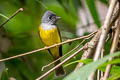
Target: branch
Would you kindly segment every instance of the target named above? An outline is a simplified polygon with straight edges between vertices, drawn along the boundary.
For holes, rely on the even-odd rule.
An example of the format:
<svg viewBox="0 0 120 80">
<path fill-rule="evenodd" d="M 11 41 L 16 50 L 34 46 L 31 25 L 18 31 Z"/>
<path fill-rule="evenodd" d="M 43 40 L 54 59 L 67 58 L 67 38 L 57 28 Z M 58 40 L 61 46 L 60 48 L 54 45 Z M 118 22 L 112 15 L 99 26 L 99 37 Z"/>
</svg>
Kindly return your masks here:
<svg viewBox="0 0 120 80">
<path fill-rule="evenodd" d="M 94 32 L 88 35 L 76 38 L 67 40 L 63 42 L 56 44 L 46 47 L 35 50 L 21 54 L 14 56 L 3 59 L 0 59 L 0 62 L 6 61 L 12 59 L 24 56 L 30 54 L 40 51 L 46 50 L 54 47 L 62 45 L 68 43 L 72 43 L 70 42 L 76 41 L 82 39 L 87 38 L 91 36 L 97 32 L 98 31 Z"/>
<path fill-rule="evenodd" d="M 119 41 L 119 37 L 120 29 L 120 14 L 119 17 L 115 26 L 116 28 L 113 40 L 110 52 L 110 54 L 112 54 L 116 51 L 117 45 Z M 107 80 L 108 76 L 109 76 L 110 70 L 112 66 L 111 64 L 108 64 L 106 68 L 105 73 L 103 80 Z M 110 58 L 109 61 L 110 61 L 114 58 Z"/>
<path fill-rule="evenodd" d="M 81 43 L 71 50 L 64 55 L 59 58 L 56 60 L 55 60 L 52 62 L 42 67 L 42 72 L 44 69 L 45 68 L 46 68 L 53 64 L 59 60 L 63 58 L 72 52 L 78 49 L 79 47 L 80 49 L 80 47 L 83 43 L 84 41 L 94 36 L 93 34 L 92 36 L 88 37 L 81 41 Z"/>
<path fill-rule="evenodd" d="M 13 15 L 11 16 L 4 22 L 0 25 L 0 29 L 1 28 L 9 21 L 20 12 L 24 11 L 23 10 L 23 8 L 18 9 L 15 13 L 11 14 Z"/>
<path fill-rule="evenodd" d="M 78 49 L 79 47 L 80 49 L 80 47 L 85 40 L 85 38 L 81 43 L 71 50 L 64 55 L 62 56 L 56 60 L 55 60 L 52 62 L 42 67 L 42 72 L 44 69 L 45 68 L 46 68 L 53 64 L 59 60 L 63 58 L 72 52 Z"/>
<path fill-rule="evenodd" d="M 100 71 L 99 80 L 103 80 L 104 74 L 104 72 L 99 70 L 96 71 Z M 100 58 L 103 58 L 104 56 L 104 51 L 105 53 L 104 47 L 101 52 Z M 97 76 L 98 76 L 98 75 L 97 74 Z"/>
<path fill-rule="evenodd" d="M 109 8 L 108 11 L 104 24 L 102 28 L 102 32 L 97 46 L 94 58 L 94 61 L 98 60 L 99 57 L 102 49 L 104 46 L 105 40 L 107 35 L 109 31 L 111 26 L 110 25 L 111 19 L 113 12 L 115 6 L 117 2 L 117 0 L 111 0 L 111 3 Z M 88 80 L 94 80 L 94 72 L 89 76 Z"/>
<path fill-rule="evenodd" d="M 70 56 L 68 57 L 60 63 L 48 71 L 38 78 L 35 80 L 40 80 L 44 78 L 46 76 L 53 71 L 66 62 L 72 58 L 76 55 L 82 50 L 86 48 L 86 46 L 84 46 Z"/>
</svg>

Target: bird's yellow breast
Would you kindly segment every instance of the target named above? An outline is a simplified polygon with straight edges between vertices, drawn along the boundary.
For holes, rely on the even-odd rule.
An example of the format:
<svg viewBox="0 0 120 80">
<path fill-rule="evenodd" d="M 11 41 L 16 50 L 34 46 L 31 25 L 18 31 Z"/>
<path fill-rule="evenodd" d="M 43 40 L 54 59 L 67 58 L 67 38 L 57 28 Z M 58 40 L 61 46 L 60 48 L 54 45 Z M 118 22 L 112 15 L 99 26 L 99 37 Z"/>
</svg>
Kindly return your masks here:
<svg viewBox="0 0 120 80">
<path fill-rule="evenodd" d="M 60 35 L 58 31 L 57 27 L 51 29 L 47 29 L 47 30 L 42 28 L 41 25 L 39 28 L 40 32 L 40 36 L 45 45 L 49 46 L 55 44 L 60 43 L 61 42 Z"/>
</svg>

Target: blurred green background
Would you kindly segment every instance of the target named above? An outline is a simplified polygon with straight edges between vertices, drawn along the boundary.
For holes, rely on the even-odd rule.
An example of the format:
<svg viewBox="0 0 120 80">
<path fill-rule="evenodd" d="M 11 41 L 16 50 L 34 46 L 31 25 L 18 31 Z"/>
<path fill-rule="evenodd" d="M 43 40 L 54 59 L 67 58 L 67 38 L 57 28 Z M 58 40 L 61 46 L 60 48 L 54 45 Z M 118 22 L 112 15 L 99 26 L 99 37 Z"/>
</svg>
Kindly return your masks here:
<svg viewBox="0 0 120 80">
<path fill-rule="evenodd" d="M 4 51 L 1 50 L 0 52 L 2 56 L 1 58 L 9 57 L 12 56 L 37 49 L 44 47 L 39 37 L 38 30 L 38 28 L 41 22 L 41 17 L 46 10 L 50 10 L 56 13 L 56 15 L 60 16 L 62 18 L 57 23 L 61 33 L 62 37 L 62 41 L 67 40 L 65 39 L 73 38 L 77 37 L 76 32 L 76 26 L 79 19 L 78 14 L 78 10 L 81 6 L 82 8 L 81 1 L 82 0 L 0 0 L 0 14 L 2 14 L 8 17 L 12 15 L 17 9 L 22 8 L 25 10 L 23 11 L 18 14 L 6 24 L 4 26 L 1 32 L 3 32 L 4 36 L 9 42 L 5 42 L 5 46 L 9 44 L 8 50 Z M 6 69 L 7 67 L 7 72 L 4 72 L 4 69 L 3 72 L 6 73 L 7 73 L 9 78 L 13 77 L 14 78 L 17 80 L 34 80 L 41 75 L 50 69 L 52 66 L 47 68 L 43 71 L 41 71 L 41 68 L 45 65 L 53 61 L 52 57 L 50 55 L 47 50 L 45 51 L 43 51 L 35 53 L 25 56 L 15 59 L 14 59 L 4 62 L 5 66 L 5 71 Z M 91 15 L 98 28 L 101 26 L 101 25 L 98 13 L 96 7 L 95 0 L 87 0 L 85 1 L 87 5 Z M 80 43 L 80 41 L 76 41 L 70 45 L 68 44 L 63 45 L 63 55 Z M 58 78 L 54 77 L 54 71 L 43 80 L 60 80 L 63 78 Z M 71 71 L 73 71 L 76 65 L 77 64 L 75 64 L 65 67 L 65 71 L 67 72 L 68 75 Z M 72 61 L 80 59 L 82 52 L 80 54 L 68 62 L 64 64 L 64 65 Z M 0 24 L 4 22 L 6 19 L 2 16 L 0 16 Z M 101 0 L 99 1 L 107 5 L 107 1 L 105 0 Z M 1 48 L 2 46 L 2 45 L 0 46 Z"/>
</svg>

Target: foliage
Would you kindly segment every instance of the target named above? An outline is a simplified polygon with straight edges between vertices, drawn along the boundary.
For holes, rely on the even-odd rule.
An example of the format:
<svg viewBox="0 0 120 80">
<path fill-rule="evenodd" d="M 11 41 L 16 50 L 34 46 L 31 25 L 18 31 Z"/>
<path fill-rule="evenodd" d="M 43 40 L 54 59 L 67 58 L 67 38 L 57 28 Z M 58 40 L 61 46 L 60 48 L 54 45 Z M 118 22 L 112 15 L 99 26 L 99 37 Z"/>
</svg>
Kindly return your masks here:
<svg viewBox="0 0 120 80">
<path fill-rule="evenodd" d="M 1 79 L 0 80 L 8 80 L 9 79 L 7 70 L 5 70 L 7 69 L 3 70 L 1 77 Z"/>
<path fill-rule="evenodd" d="M 118 53 L 115 53 L 111 55 L 105 56 L 105 57 L 101 59 L 86 65 L 81 68 L 80 68 L 77 70 L 73 72 L 63 79 L 64 80 L 71 80 L 69 79 L 74 80 L 85 80 L 89 77 L 90 73 L 94 72 L 98 67 L 99 66 L 109 59 L 111 57 L 119 56 L 120 54 L 120 52 L 116 52 Z M 117 72 L 117 74 L 118 74 L 118 73 Z"/>
<path fill-rule="evenodd" d="M 4 58 L 12 56 L 37 49 L 44 47 L 43 43 L 40 39 L 38 32 L 38 26 L 40 25 L 41 21 L 41 17 L 46 10 L 50 10 L 56 13 L 59 17 L 60 15 L 61 19 L 58 23 L 62 38 L 63 41 L 69 38 L 73 38 L 77 37 L 76 32 L 76 26 L 79 19 L 78 15 L 78 11 L 81 6 L 82 8 L 81 0 L 0 0 L 0 24 L 2 23 L 18 9 L 21 7 L 25 10 L 17 15 L 6 24 L 4 26 L 5 31 L 5 35 L 10 39 L 11 43 L 9 50 L 2 55 L 2 58 Z M 3 71 L 1 80 L 7 80 L 6 78 L 10 77 L 14 77 L 18 80 L 34 80 L 41 75 L 53 67 L 54 66 L 51 66 L 47 68 L 46 67 L 44 71 L 41 71 L 42 67 L 53 61 L 52 57 L 50 55 L 47 50 L 35 53 L 15 59 L 11 60 L 5 62 L 5 66 L 9 69 L 7 71 Z M 45 80 L 70 80 L 72 78 L 76 79 L 80 77 L 84 77 L 84 79 L 80 78 L 83 80 L 87 78 L 86 77 L 97 68 L 102 71 L 105 71 L 105 67 L 107 63 L 105 65 L 101 66 L 102 62 L 103 63 L 112 55 L 109 55 L 109 57 L 105 57 L 99 61 L 90 63 L 93 59 L 90 59 L 82 61 L 79 60 L 83 52 L 79 52 L 81 53 L 63 65 L 67 74 L 71 73 L 70 74 L 65 76 L 65 78 L 61 77 L 61 78 L 54 77 L 54 73 L 52 73 L 45 78 Z M 100 28 L 101 24 L 96 6 L 95 1 L 96 0 L 85 0 L 86 3 L 90 13 L 94 21 L 98 28 Z M 72 45 L 67 44 L 63 45 L 63 55 L 72 49 L 77 45 L 81 42 L 80 41 L 76 41 L 71 44 Z M 112 69 L 111 74 L 114 74 L 108 79 L 111 80 L 116 79 L 120 77 L 119 75 L 118 68 L 120 71 L 120 66 L 113 66 Z M 75 72 L 72 72 L 78 62 L 85 62 L 87 65 Z M 111 43 L 111 41 L 107 41 L 105 47 L 105 55 L 108 55 Z M 113 60 L 113 62 L 108 63 L 110 64 L 115 64 L 119 63 L 119 59 L 117 60 Z M 108 4 L 107 0 L 99 0 L 103 3 L 107 5 Z M 78 77 L 78 73 L 80 73 L 79 75 Z"/>
</svg>

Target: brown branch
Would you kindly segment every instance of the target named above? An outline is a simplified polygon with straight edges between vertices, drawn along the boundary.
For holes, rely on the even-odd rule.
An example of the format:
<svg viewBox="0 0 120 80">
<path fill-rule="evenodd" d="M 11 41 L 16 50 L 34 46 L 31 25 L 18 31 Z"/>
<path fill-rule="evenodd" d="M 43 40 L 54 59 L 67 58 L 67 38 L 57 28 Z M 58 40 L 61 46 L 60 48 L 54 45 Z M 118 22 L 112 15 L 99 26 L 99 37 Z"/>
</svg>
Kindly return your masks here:
<svg viewBox="0 0 120 80">
<path fill-rule="evenodd" d="M 109 8 L 108 11 L 105 21 L 103 26 L 101 35 L 97 46 L 94 58 L 94 61 L 98 60 L 99 57 L 102 49 L 104 46 L 105 40 L 107 35 L 109 31 L 111 26 L 110 25 L 111 19 L 113 12 L 114 9 L 117 2 L 117 0 L 111 0 L 111 3 Z M 92 73 L 91 74 L 88 79 L 89 80 L 94 80 L 94 72 Z"/>
<path fill-rule="evenodd" d="M 97 80 L 100 80 L 100 70 L 97 70 Z"/>
<path fill-rule="evenodd" d="M 4 25 L 9 21 L 20 12 L 24 11 L 23 10 L 23 8 L 18 9 L 15 13 L 14 13 L 4 22 L 0 25 L 0 28 L 4 27 L 2 26 Z"/>
<path fill-rule="evenodd" d="M 30 54 L 40 51 L 46 50 L 54 47 L 62 45 L 68 43 L 72 43 L 70 42 L 76 41 L 82 39 L 87 38 L 91 36 L 97 32 L 98 31 L 94 32 L 88 35 L 76 38 L 67 40 L 63 42 L 56 44 L 46 47 L 35 50 L 21 54 L 14 56 L 3 59 L 0 59 L 0 62 L 6 61 L 12 59 L 24 56 Z"/>
<path fill-rule="evenodd" d="M 110 52 L 110 54 L 112 54 L 116 51 L 117 45 L 119 41 L 119 37 L 120 29 L 120 15 L 115 26 L 116 27 L 117 27 L 115 31 L 115 33 L 112 44 Z M 107 80 L 108 76 L 109 76 L 110 70 L 112 66 L 111 64 L 108 64 L 106 68 L 105 73 L 103 80 Z M 109 61 L 110 61 L 114 58 L 110 58 Z"/>
<path fill-rule="evenodd" d="M 99 76 L 100 80 L 103 80 L 104 72 L 99 70 L 100 72 L 100 78 Z M 104 56 L 104 51 L 106 50 L 102 49 L 100 57 L 101 58 L 105 57 Z"/>
<path fill-rule="evenodd" d="M 42 67 L 42 72 L 44 69 L 45 68 L 46 68 L 53 64 L 59 60 L 63 58 L 72 52 L 78 49 L 79 47 L 80 49 L 80 47 L 85 40 L 85 38 L 81 43 L 71 50 L 64 55 L 59 58 L 56 60 Z"/>
<path fill-rule="evenodd" d="M 72 52 L 78 49 L 79 47 L 80 49 L 80 47 L 83 43 L 85 40 L 89 39 L 95 35 L 91 35 L 93 36 L 88 37 L 81 41 L 81 43 L 71 50 L 61 57 L 54 61 L 42 67 L 42 72 L 44 69 L 45 68 L 46 68 L 53 64 L 59 60 L 63 58 Z"/>
<path fill-rule="evenodd" d="M 40 80 L 44 78 L 46 76 L 53 71 L 66 62 L 72 58 L 76 55 L 82 50 L 86 48 L 86 46 L 84 46 L 70 56 L 68 57 L 60 63 L 45 73 L 41 76 L 36 79 L 36 80 Z"/>
</svg>

